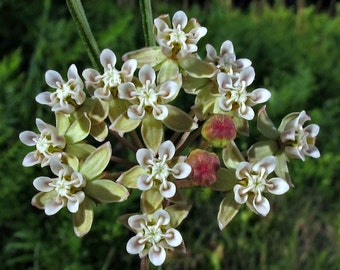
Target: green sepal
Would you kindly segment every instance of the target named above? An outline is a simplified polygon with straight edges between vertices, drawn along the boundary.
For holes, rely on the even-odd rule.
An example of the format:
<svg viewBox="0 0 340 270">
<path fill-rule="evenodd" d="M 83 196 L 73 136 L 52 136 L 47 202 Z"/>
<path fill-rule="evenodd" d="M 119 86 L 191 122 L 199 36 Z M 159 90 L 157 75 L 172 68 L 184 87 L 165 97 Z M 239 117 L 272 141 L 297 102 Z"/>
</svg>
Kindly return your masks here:
<svg viewBox="0 0 340 270">
<path fill-rule="evenodd" d="M 216 181 L 210 185 L 208 186 L 212 189 L 218 191 L 231 191 L 235 185 L 236 184 L 238 183 L 238 179 L 237 179 L 235 174 L 235 170 L 226 169 L 224 168 L 220 168 L 217 172 Z"/>
<path fill-rule="evenodd" d="M 244 161 L 244 158 L 238 148 L 234 141 L 231 141 L 222 151 L 222 158 L 224 163 L 227 168 L 236 170 L 237 167 L 240 162 Z"/>
<path fill-rule="evenodd" d="M 56 121 L 56 127 L 58 131 L 59 135 L 64 135 L 69 127 L 70 126 L 70 122 L 69 115 L 67 115 L 63 113 L 57 113 L 56 111 L 55 115 Z"/>
<path fill-rule="evenodd" d="M 107 118 L 109 110 L 109 106 L 108 102 L 102 101 L 100 99 L 96 98 L 92 100 L 94 101 L 93 102 L 91 110 L 89 110 L 88 114 L 91 119 L 95 120 L 95 122 L 102 122 Z"/>
<path fill-rule="evenodd" d="M 86 138 L 90 132 L 91 126 L 91 122 L 89 118 L 86 114 L 87 113 L 83 113 L 76 118 L 74 120 L 69 127 L 64 135 L 66 139 L 68 144 L 73 144 L 78 142 Z"/>
<path fill-rule="evenodd" d="M 149 190 L 142 192 L 141 197 L 141 202 L 140 204 L 142 212 L 148 214 L 152 213 L 156 210 L 160 208 L 163 200 L 164 199 L 160 192 L 159 191 L 159 185 L 153 185 L 153 187 Z"/>
<path fill-rule="evenodd" d="M 109 142 L 105 143 L 99 147 L 86 158 L 80 169 L 80 173 L 81 173 L 85 176 L 87 180 L 92 180 L 97 178 L 104 170 L 108 164 L 110 160 L 112 152 L 111 146 Z"/>
<path fill-rule="evenodd" d="M 240 117 L 233 117 L 233 120 L 236 128 L 239 133 L 243 135 L 248 137 L 249 135 L 249 124 L 248 120 L 244 119 Z"/>
<path fill-rule="evenodd" d="M 131 168 L 127 171 L 120 175 L 120 177 L 115 181 L 118 183 L 123 185 L 128 188 L 137 188 L 137 181 L 139 176 L 146 173 L 145 169 L 139 165 L 137 165 Z"/>
<path fill-rule="evenodd" d="M 189 56 L 178 60 L 179 65 L 186 73 L 195 78 L 212 78 L 216 70 L 214 66 L 205 61 L 193 56 Z"/>
<path fill-rule="evenodd" d="M 175 60 L 171 59 L 168 59 L 164 61 L 161 66 L 157 76 L 157 84 L 160 84 L 166 81 L 171 80 L 176 82 L 181 85 L 181 81 L 178 77 L 179 72 L 179 68 L 177 63 Z"/>
<path fill-rule="evenodd" d="M 67 155 L 63 155 L 62 159 L 62 163 L 66 164 L 71 167 L 74 171 L 78 171 L 79 169 L 79 160 L 76 156 L 69 153 L 65 154 Z"/>
<path fill-rule="evenodd" d="M 172 205 L 166 208 L 165 210 L 169 213 L 170 217 L 170 223 L 172 228 L 175 228 L 181 224 L 183 220 L 187 217 L 190 211 L 191 207 L 191 205 L 183 204 L 175 204 L 177 205 Z"/>
<path fill-rule="evenodd" d="M 280 135 L 278 131 L 275 127 L 273 123 L 269 117 L 265 109 L 266 107 L 267 106 L 263 106 L 259 111 L 258 113 L 257 122 L 257 127 L 260 132 L 266 137 L 272 139 L 276 139 Z"/>
<path fill-rule="evenodd" d="M 169 113 L 167 117 L 163 120 L 163 123 L 169 128 L 173 130 L 178 132 L 182 132 L 191 131 L 197 128 L 197 124 L 192 117 L 189 116 L 189 115 L 178 108 L 174 106 L 170 105 L 166 105 L 168 108 Z"/>
<path fill-rule="evenodd" d="M 121 115 L 126 111 L 131 104 L 129 101 L 116 98 L 113 98 L 109 103 L 109 117 L 111 122 L 113 122 Z"/>
<path fill-rule="evenodd" d="M 142 67 L 143 65 L 147 64 L 153 67 L 158 65 L 162 62 L 167 58 L 162 52 L 160 46 L 155 46 L 151 47 L 144 48 L 137 50 L 124 54 L 122 58 L 125 61 L 129 59 L 136 59 L 138 64 L 138 68 Z"/>
<path fill-rule="evenodd" d="M 283 152 L 276 156 L 277 161 L 275 169 L 275 172 L 277 176 L 287 181 L 288 184 L 292 187 L 294 187 L 294 183 L 293 185 L 289 172 L 288 165 L 288 159 L 284 152 Z"/>
<path fill-rule="evenodd" d="M 31 204 L 39 209 L 44 209 L 47 202 L 56 197 L 57 195 L 56 191 L 54 190 L 53 190 L 49 192 L 41 192 L 37 193 L 33 198 L 32 197 Z"/>
<path fill-rule="evenodd" d="M 98 179 L 88 182 L 87 182 L 86 186 L 84 189 L 85 193 L 89 196 L 101 202 L 107 202 L 105 203 L 116 202 L 120 202 L 125 200 L 128 198 L 129 194 L 128 190 L 122 185 L 115 182 L 111 180 L 105 179 Z"/>
<path fill-rule="evenodd" d="M 249 160 L 260 160 L 267 156 L 274 155 L 275 155 L 280 151 L 279 146 L 277 142 L 273 140 L 267 140 L 263 141 L 260 141 L 252 145 L 249 149 L 247 153 Z"/>
<path fill-rule="evenodd" d="M 134 130 L 140 125 L 141 121 L 142 120 L 138 120 L 130 119 L 127 115 L 127 113 L 123 113 L 125 114 L 121 114 L 110 126 L 109 129 L 110 129 L 117 132 L 122 136 L 126 133 Z"/>
<path fill-rule="evenodd" d="M 185 76 L 183 79 L 183 83 L 182 86 L 185 90 L 188 93 L 193 94 L 197 94 L 198 91 L 207 86 L 208 88 L 208 84 L 210 81 L 210 79 L 206 78 L 194 78 L 189 76 Z"/>
<path fill-rule="evenodd" d="M 84 159 L 92 153 L 96 148 L 93 146 L 92 145 L 80 142 L 79 143 L 68 145 L 66 145 L 65 152 L 70 155 L 76 156 L 79 159 Z"/>
<path fill-rule="evenodd" d="M 105 140 L 108 135 L 108 128 L 106 123 L 105 122 L 101 122 L 97 124 L 93 124 L 91 127 L 90 133 L 97 141 L 102 142 Z"/>
<path fill-rule="evenodd" d="M 162 122 L 154 118 L 152 114 L 147 113 L 145 117 L 142 122 L 141 131 L 142 137 L 144 142 L 147 147 L 155 152 L 157 152 L 158 149 L 163 139 L 164 131 L 163 125 Z"/>
<path fill-rule="evenodd" d="M 222 201 L 220 205 L 219 210 L 217 217 L 217 219 L 220 230 L 223 230 L 236 215 L 238 213 L 240 206 L 241 205 L 234 201 L 234 196 L 233 192 L 228 192 L 225 197 Z"/>
<path fill-rule="evenodd" d="M 281 134 L 283 132 L 285 128 L 288 123 L 289 122 L 297 118 L 295 117 L 298 117 L 299 113 L 300 112 L 294 112 L 292 113 L 291 113 L 285 116 L 282 120 L 278 129 L 278 130 Z"/>
<path fill-rule="evenodd" d="M 90 230 L 92 225 L 94 213 L 93 215 L 93 209 L 91 200 L 89 198 L 85 197 L 84 201 L 79 205 L 79 210 L 75 213 L 72 214 L 73 228 L 75 233 L 77 237 L 82 237 L 87 234 Z"/>
</svg>

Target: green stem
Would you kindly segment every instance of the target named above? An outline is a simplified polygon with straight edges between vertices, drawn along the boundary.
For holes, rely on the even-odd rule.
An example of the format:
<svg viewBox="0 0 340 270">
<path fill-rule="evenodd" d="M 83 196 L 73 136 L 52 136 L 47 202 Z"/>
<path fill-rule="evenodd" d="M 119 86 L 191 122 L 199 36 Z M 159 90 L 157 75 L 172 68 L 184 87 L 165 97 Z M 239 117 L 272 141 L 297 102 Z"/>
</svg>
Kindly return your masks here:
<svg viewBox="0 0 340 270">
<path fill-rule="evenodd" d="M 95 69 L 99 70 L 101 65 L 100 66 L 99 56 L 100 52 L 96 41 L 91 30 L 88 22 L 86 17 L 84 9 L 80 0 L 66 0 L 67 5 L 70 13 L 82 39 L 85 47 L 87 51 L 89 57 L 92 64 Z"/>
<path fill-rule="evenodd" d="M 156 44 L 153 35 L 153 18 L 152 14 L 151 1 L 149 0 L 139 0 L 139 2 L 142 18 L 142 23 L 144 35 L 145 43 L 146 46 L 155 46 Z"/>
</svg>

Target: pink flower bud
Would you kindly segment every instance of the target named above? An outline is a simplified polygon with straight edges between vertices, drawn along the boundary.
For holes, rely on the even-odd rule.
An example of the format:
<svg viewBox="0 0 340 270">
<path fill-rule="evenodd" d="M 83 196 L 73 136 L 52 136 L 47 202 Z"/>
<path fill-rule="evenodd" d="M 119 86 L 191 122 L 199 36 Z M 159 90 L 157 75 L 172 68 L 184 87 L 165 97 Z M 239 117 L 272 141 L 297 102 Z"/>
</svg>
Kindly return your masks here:
<svg viewBox="0 0 340 270">
<path fill-rule="evenodd" d="M 222 114 L 217 114 L 210 117 L 203 125 L 201 134 L 205 139 L 215 147 L 225 147 L 228 143 L 230 141 L 235 139 L 237 132 L 236 128 L 232 119 L 230 116 Z"/>
<path fill-rule="evenodd" d="M 195 184 L 200 186 L 203 185 L 209 185 L 216 181 L 216 176 L 217 172 L 220 167 L 220 162 L 218 157 L 216 154 L 200 149 L 195 150 L 191 151 L 186 161 L 191 167 L 192 171 L 189 177 Z"/>
</svg>

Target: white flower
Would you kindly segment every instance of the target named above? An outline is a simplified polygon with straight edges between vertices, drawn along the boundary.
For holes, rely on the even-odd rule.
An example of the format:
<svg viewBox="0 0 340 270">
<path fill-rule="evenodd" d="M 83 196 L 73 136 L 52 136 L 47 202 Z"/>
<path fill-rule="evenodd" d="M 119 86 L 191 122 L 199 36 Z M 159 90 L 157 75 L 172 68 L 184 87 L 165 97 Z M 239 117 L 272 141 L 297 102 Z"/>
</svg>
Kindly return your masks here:
<svg viewBox="0 0 340 270">
<path fill-rule="evenodd" d="M 166 81 L 156 87 L 156 75 L 154 69 L 148 65 L 143 65 L 139 72 L 139 79 L 142 85 L 140 86 L 136 86 L 131 82 L 121 84 L 118 88 L 119 94 L 118 93 L 119 98 L 128 100 L 134 104 L 130 106 L 127 111 L 127 114 L 130 119 L 136 119 L 140 120 L 144 118 L 146 110 L 151 109 L 153 115 L 155 119 L 159 120 L 163 120 L 167 117 L 169 112 L 169 108 L 166 104 L 174 99 L 177 95 L 180 89 L 180 87 L 176 82 L 172 81 Z"/>
<path fill-rule="evenodd" d="M 115 67 L 117 60 L 116 56 L 112 50 L 108 49 L 104 49 L 100 55 L 100 61 L 104 69 L 103 74 L 100 74 L 97 70 L 89 68 L 84 70 L 82 74 L 85 79 L 85 83 L 86 87 L 90 92 L 93 96 L 106 101 L 110 101 L 115 97 L 117 97 L 117 89 L 119 85 L 125 82 L 130 82 L 137 67 L 137 61 L 134 59 L 127 60 L 122 66 L 121 71 L 118 71 Z"/>
<path fill-rule="evenodd" d="M 143 190 L 149 190 L 156 183 L 154 182 L 160 183 L 159 190 L 163 197 L 170 198 L 174 196 L 176 191 L 176 187 L 174 183 L 168 180 L 168 178 L 171 174 L 175 179 L 182 179 L 187 177 L 191 174 L 191 169 L 190 165 L 184 162 L 178 162 L 172 168 L 169 164 L 175 153 L 175 147 L 173 143 L 169 140 L 162 143 L 159 148 L 157 157 L 151 150 L 144 148 L 138 150 L 136 154 L 137 160 L 141 167 L 147 171 L 147 174 L 140 175 L 137 181 L 137 185 L 138 189 Z"/>
<path fill-rule="evenodd" d="M 240 59 L 236 59 L 236 54 L 235 54 L 233 45 L 231 41 L 227 40 L 221 45 L 220 52 L 220 56 L 218 56 L 216 51 L 212 45 L 208 44 L 206 45 L 207 55 L 206 60 L 215 64 L 219 71 L 226 73 L 234 79 L 238 78 L 242 70 L 250 66 L 251 66 L 252 62 L 248 59 L 244 58 Z"/>
<path fill-rule="evenodd" d="M 316 137 L 319 132 L 319 126 L 315 124 L 311 124 L 303 128 L 305 122 L 311 119 L 306 113 L 307 112 L 303 111 L 299 113 L 292 113 L 288 115 L 283 119 L 282 123 L 279 128 L 281 132 L 280 138 L 284 146 L 285 153 L 290 157 L 298 158 L 304 161 L 306 156 L 310 156 L 314 158 L 319 158 L 320 154 L 319 150 L 315 146 Z"/>
<path fill-rule="evenodd" d="M 32 204 L 37 206 L 37 198 L 41 197 L 41 193 L 49 193 L 48 198 L 44 203 L 44 208 L 46 215 L 52 215 L 58 212 L 62 208 L 66 206 L 71 213 L 76 213 L 79 208 L 79 204 L 81 204 L 85 198 L 85 193 L 83 192 L 83 188 L 86 184 L 86 181 L 82 174 L 73 170 L 70 166 L 61 163 L 58 159 L 52 158 L 50 162 L 50 166 L 53 173 L 57 176 L 56 178 L 42 177 L 37 177 L 33 182 L 34 187 L 40 192 L 32 199 Z"/>
<path fill-rule="evenodd" d="M 174 15 L 172 19 L 172 29 L 170 25 L 169 27 L 170 21 L 167 14 L 159 17 L 154 20 L 154 24 L 156 29 L 156 39 L 159 44 L 164 55 L 169 56 L 176 56 L 179 58 L 183 58 L 197 51 L 197 47 L 196 45 L 200 38 L 206 35 L 207 31 L 206 27 L 201 27 L 195 19 L 191 19 L 188 23 L 188 19 L 186 15 L 183 11 L 177 11 Z"/>
<path fill-rule="evenodd" d="M 179 246 L 183 241 L 182 237 L 179 231 L 170 227 L 170 216 L 167 211 L 160 209 L 149 215 L 144 214 L 142 215 L 134 215 L 128 218 L 128 225 L 137 233 L 128 242 L 126 248 L 128 253 L 133 254 L 138 254 L 141 258 L 147 255 L 152 263 L 156 266 L 162 265 L 166 258 L 166 248 L 171 250 L 175 247 Z"/>
<path fill-rule="evenodd" d="M 45 92 L 41 93 L 36 96 L 36 100 L 38 103 L 47 105 L 52 107 L 52 111 L 56 112 L 60 112 L 68 114 L 73 112 L 75 109 L 75 107 L 81 105 L 85 101 L 86 97 L 84 90 L 83 92 L 84 85 L 79 75 L 78 75 L 76 66 L 73 63 L 69 68 L 67 75 L 69 81 L 65 82 L 59 73 L 53 70 L 48 70 L 45 74 L 45 80 L 47 84 L 51 87 L 57 90 L 54 92 Z"/>
<path fill-rule="evenodd" d="M 268 192 L 277 195 L 285 194 L 289 189 L 289 185 L 284 179 L 276 177 L 267 180 L 268 175 L 273 172 L 276 166 L 276 158 L 273 156 L 267 156 L 260 161 L 251 163 L 241 161 L 236 170 L 236 177 L 240 180 L 239 183 L 234 186 L 234 197 L 236 202 L 240 204 L 246 203 L 249 208 L 256 213 L 265 216 L 269 213 L 270 209 L 269 201 L 261 194 L 264 192 Z"/>
<path fill-rule="evenodd" d="M 23 161 L 23 166 L 27 166 L 26 167 L 41 163 L 42 167 L 49 165 L 50 159 L 53 156 L 61 157 L 62 151 L 66 145 L 66 141 L 64 137 L 58 134 L 57 128 L 44 122 L 38 118 L 36 120 L 36 124 L 40 134 L 37 134 L 31 131 L 24 131 L 19 134 L 19 137 L 22 143 L 29 146 L 35 146 L 36 150 L 31 152 L 26 155 Z"/>
<path fill-rule="evenodd" d="M 271 93 L 267 89 L 261 88 L 256 89 L 249 94 L 246 89 L 253 81 L 255 76 L 255 72 L 253 67 L 247 67 L 241 71 L 238 79 L 234 83 L 231 76 L 226 73 L 221 72 L 217 75 L 218 89 L 220 97 L 217 100 L 218 105 L 219 109 L 225 112 L 235 111 L 238 116 L 247 120 L 252 120 L 254 117 L 254 110 L 250 107 L 256 104 L 265 102 L 271 97 Z"/>
</svg>

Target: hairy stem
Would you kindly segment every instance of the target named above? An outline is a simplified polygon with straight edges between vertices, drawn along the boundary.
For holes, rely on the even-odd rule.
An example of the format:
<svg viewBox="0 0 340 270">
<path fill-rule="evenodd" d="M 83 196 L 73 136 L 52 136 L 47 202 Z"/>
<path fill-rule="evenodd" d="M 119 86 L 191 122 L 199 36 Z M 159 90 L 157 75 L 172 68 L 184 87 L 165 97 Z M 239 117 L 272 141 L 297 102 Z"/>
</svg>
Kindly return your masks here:
<svg viewBox="0 0 340 270">
<path fill-rule="evenodd" d="M 67 5 L 70 13 L 77 28 L 87 51 L 89 57 L 92 64 L 95 69 L 99 70 L 100 66 L 99 56 L 100 52 L 96 41 L 91 30 L 84 11 L 82 4 L 80 0 L 66 0 Z"/>
</svg>

